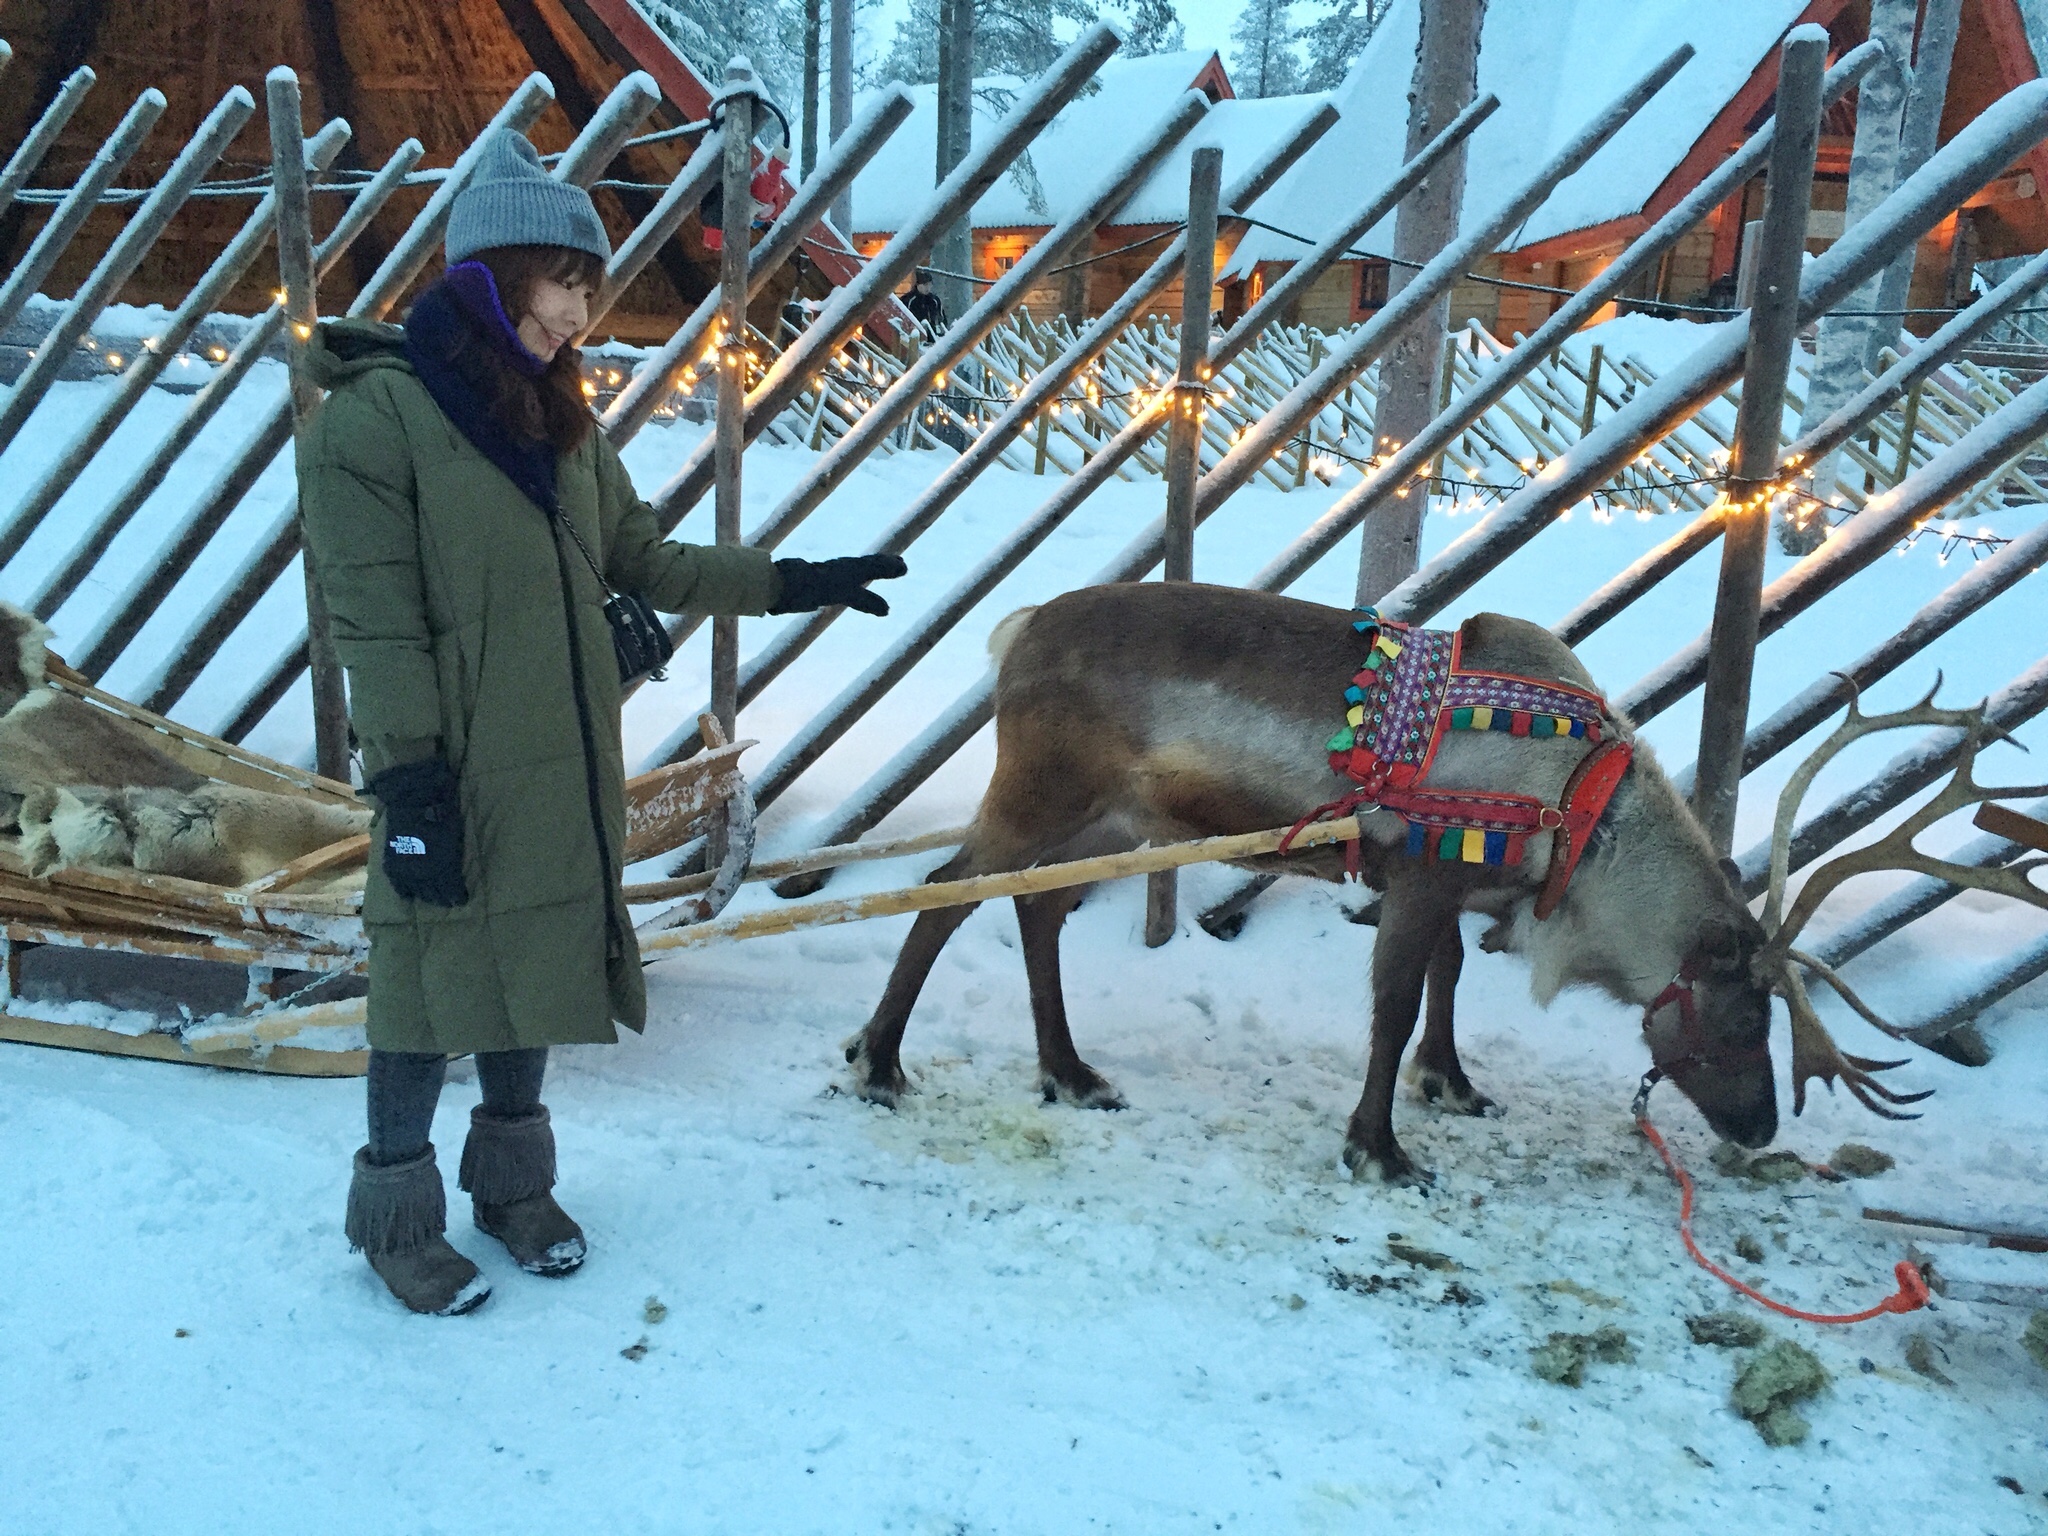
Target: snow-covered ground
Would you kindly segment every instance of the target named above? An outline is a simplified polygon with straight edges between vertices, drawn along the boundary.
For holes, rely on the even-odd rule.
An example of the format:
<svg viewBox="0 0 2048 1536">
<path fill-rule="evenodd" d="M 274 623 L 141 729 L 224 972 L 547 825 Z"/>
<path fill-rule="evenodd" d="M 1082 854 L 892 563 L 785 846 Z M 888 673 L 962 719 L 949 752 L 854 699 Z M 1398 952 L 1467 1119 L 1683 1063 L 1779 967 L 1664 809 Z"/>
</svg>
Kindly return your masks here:
<svg viewBox="0 0 2048 1536">
<path fill-rule="evenodd" d="M 1727 1405 L 1740 1356 L 1689 1341 L 1686 1316 L 1739 1303 L 1678 1249 L 1675 1192 L 1626 1116 L 1644 1056 L 1629 1013 L 1584 993 L 1537 1010 L 1518 961 L 1472 953 L 1459 994 L 1466 1063 L 1506 1117 L 1466 1121 L 1400 1102 L 1403 1141 L 1439 1178 L 1432 1194 L 1351 1185 L 1336 1158 L 1361 1071 L 1369 929 L 1345 921 L 1348 895 L 1287 881 L 1227 945 L 1194 930 L 1148 952 L 1135 881 L 1095 893 L 1067 926 L 1067 992 L 1080 1048 L 1131 1101 L 1114 1115 L 1039 1104 L 1013 914 L 993 905 L 970 917 L 935 968 L 905 1045 L 918 1093 L 892 1114 L 847 1097 L 838 1045 L 866 1019 L 909 918 L 688 952 L 650 969 L 654 1024 L 616 1047 L 558 1051 L 550 1078 L 567 1206 L 591 1232 L 593 1259 L 566 1282 L 523 1277 L 458 1214 L 452 1234 L 498 1286 L 482 1313 L 454 1322 L 402 1314 L 339 1235 L 348 1156 L 360 1139 L 361 1088 L 0 1046 L 0 1143 L 13 1270 L 0 1311 L 0 1532 L 375 1531 L 930 1532 L 1928 1530 L 2012 1533 L 2048 1528 L 2048 1377 L 2020 1348 L 2021 1312 L 1969 1303 L 1839 1330 L 1771 1320 L 1832 1372 L 1804 1446 L 1772 1450 Z M 1973 1071 L 1920 1052 L 1895 1076 L 1937 1091 L 1921 1121 L 1893 1127 L 1823 1093 L 1779 1143 L 1816 1160 L 1853 1137 L 1895 1154 L 1900 1167 L 1867 1183 L 1760 1186 L 1713 1172 L 1703 1123 L 1666 1089 L 1656 1112 L 1699 1179 L 1706 1248 L 1795 1305 L 1848 1310 L 1881 1296 L 1903 1243 L 1859 1219 L 1862 1204 L 1971 1206 L 2041 1221 L 2048 1178 L 2048 998 L 2037 984 L 1989 1015 L 1996 1063 Z M 1105 490 L 764 818 L 764 854 L 801 845 L 809 829 L 983 669 L 985 632 L 1007 609 L 1088 579 L 1161 507 L 1156 480 Z M 744 716 L 761 761 L 1054 485 L 995 472 L 914 549 L 888 621 L 846 618 Z M 1763 646 L 1755 702 L 1764 711 L 1873 642 L 1961 572 L 1925 545 L 1877 568 Z M 1879 1006 L 1911 1016 L 2043 930 L 2042 914 L 1964 897 L 1852 968 Z M 1576 514 L 1462 602 L 1551 622 L 1673 526 Z M 1877 706 L 1917 696 L 1944 667 L 1946 700 L 1980 698 L 2039 657 L 2039 599 L 2022 587 L 1872 693 Z M 1596 677 L 1618 692 L 1707 623 L 1716 560 L 1705 556 L 1581 648 Z M 1244 491 L 1198 535 L 1197 575 L 1241 581 L 1337 494 Z M 814 556 L 862 547 L 938 469 L 935 454 L 874 461 L 800 531 L 786 552 Z M 987 732 L 884 825 L 891 832 L 946 826 L 970 814 L 993 755 Z M 703 640 L 629 710 L 629 752 L 649 752 L 705 696 Z M 288 614 L 280 602 L 226 652 L 183 712 L 210 725 L 237 700 Z M 0 587 L 18 599 L 134 459 L 102 459 Z M 1628 1333 L 1634 1361 L 1592 1365 L 1578 1389 L 1537 1379 L 1531 1348 L 1610 1324 Z M 122 546 L 133 570 L 240 434 L 221 422 Z M 107 384 L 63 385 L 0 469 L 21 484 Z M 179 596 L 210 590 L 290 491 L 280 464 Z M 759 449 L 748 460 L 751 524 L 803 470 L 807 454 Z M 687 425 L 643 433 L 627 462 L 651 489 L 697 438 Z M 1865 777 L 1905 742 L 1868 743 L 1821 775 L 1815 805 Z M 1750 781 L 1737 847 L 1759 839 L 1791 753 Z M 437 1126 L 449 1178 L 475 1088 L 460 1063 Z M 833 894 L 905 884 L 938 861 L 934 854 L 842 874 Z M 76 645 L 114 594 L 88 585 L 59 618 L 59 649 Z M 1647 729 L 1671 767 L 1690 760 L 1697 704 Z M 1299 595 L 1345 602 L 1355 542 L 1310 575 Z M 163 430 L 184 402 L 154 393 L 119 441 L 129 451 Z M 1656 368 L 1685 331 L 1634 320 L 1627 345 Z M 306 742 L 297 699 L 252 744 L 295 756 Z M 1824 1000 L 1846 1048 L 1884 1054 L 1881 1039 Z M 1873 878 L 1829 904 L 1824 929 L 1888 887 Z M 1983 776 L 2020 782 L 2040 770 L 2001 748 Z M 1228 878 L 1208 869 L 1182 877 L 1187 912 Z M 1953 1385 L 1906 1367 L 1915 1337 Z M 1470 524 L 1439 519 L 1432 549 Z"/>
</svg>

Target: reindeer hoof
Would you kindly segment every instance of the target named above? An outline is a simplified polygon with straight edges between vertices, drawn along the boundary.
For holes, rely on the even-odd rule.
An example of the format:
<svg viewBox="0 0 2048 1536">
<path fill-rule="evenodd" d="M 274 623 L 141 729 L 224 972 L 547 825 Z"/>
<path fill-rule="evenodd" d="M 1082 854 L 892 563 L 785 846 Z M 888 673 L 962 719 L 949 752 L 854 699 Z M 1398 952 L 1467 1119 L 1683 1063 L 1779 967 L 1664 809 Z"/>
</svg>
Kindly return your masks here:
<svg viewBox="0 0 2048 1536">
<path fill-rule="evenodd" d="M 1418 1074 L 1417 1089 L 1426 1102 L 1452 1113 L 1475 1117 L 1498 1117 L 1502 1112 L 1498 1103 L 1477 1090 L 1462 1075 L 1454 1076 L 1426 1068 Z"/>
<path fill-rule="evenodd" d="M 1358 1144 L 1347 1143 L 1342 1159 L 1356 1182 L 1375 1182 L 1390 1186 L 1402 1186 L 1426 1189 L 1435 1183 L 1435 1174 L 1414 1164 L 1396 1144 L 1387 1152 L 1375 1153 Z"/>
<path fill-rule="evenodd" d="M 1063 1080 L 1044 1070 L 1039 1074 L 1039 1086 L 1046 1103 L 1062 1102 L 1078 1107 L 1108 1110 L 1121 1110 L 1128 1107 L 1125 1099 L 1110 1082 L 1092 1069 L 1085 1067 Z"/>
<path fill-rule="evenodd" d="M 883 1068 L 869 1058 L 865 1033 L 852 1037 L 844 1046 L 845 1059 L 853 1069 L 853 1090 L 861 1099 L 893 1110 L 898 1107 L 899 1100 L 913 1090 L 899 1063 Z"/>
</svg>

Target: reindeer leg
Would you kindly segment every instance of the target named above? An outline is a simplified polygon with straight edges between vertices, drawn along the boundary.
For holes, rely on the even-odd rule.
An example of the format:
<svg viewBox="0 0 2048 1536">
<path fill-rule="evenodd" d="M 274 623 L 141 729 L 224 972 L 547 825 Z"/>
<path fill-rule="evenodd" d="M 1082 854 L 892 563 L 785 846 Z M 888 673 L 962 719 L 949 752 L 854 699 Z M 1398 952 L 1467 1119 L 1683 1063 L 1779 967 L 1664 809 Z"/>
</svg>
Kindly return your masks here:
<svg viewBox="0 0 2048 1536">
<path fill-rule="evenodd" d="M 901 1044 L 913 1006 L 945 943 L 975 909 L 974 905 L 941 908 L 919 914 L 895 964 L 881 1000 L 865 1028 L 844 1044 L 845 1060 L 854 1068 L 854 1086 L 861 1098 L 893 1109 L 910 1086 L 899 1061 Z M 955 878 L 948 865 L 930 878 Z"/>
<path fill-rule="evenodd" d="M 1465 953 L 1460 927 L 1454 918 L 1444 929 L 1429 959 L 1426 977 L 1423 1035 L 1411 1065 L 1412 1079 L 1424 1099 L 1461 1115 L 1481 1116 L 1496 1108 L 1495 1102 L 1475 1089 L 1464 1071 L 1454 1041 L 1454 996 Z"/>
<path fill-rule="evenodd" d="M 1414 1030 L 1423 997 L 1425 978 L 1445 927 L 1456 925 L 1461 893 L 1442 882 L 1422 877 L 1392 881 L 1385 895 L 1373 953 L 1373 1013 L 1367 1072 L 1363 1093 L 1347 1129 L 1344 1160 L 1356 1179 L 1374 1175 L 1385 1183 L 1429 1183 L 1432 1177 L 1413 1163 L 1397 1143 L 1392 1126 L 1392 1107 L 1402 1055 Z"/>
<path fill-rule="evenodd" d="M 1091 1108 L 1120 1109 L 1127 1106 L 1115 1087 L 1079 1057 L 1072 1039 L 1064 1003 L 1059 961 L 1059 942 L 1064 921 L 1082 898 L 1085 886 L 1015 899 L 1037 1039 L 1040 1068 L 1039 1085 L 1047 1103 L 1061 1101 Z"/>
</svg>

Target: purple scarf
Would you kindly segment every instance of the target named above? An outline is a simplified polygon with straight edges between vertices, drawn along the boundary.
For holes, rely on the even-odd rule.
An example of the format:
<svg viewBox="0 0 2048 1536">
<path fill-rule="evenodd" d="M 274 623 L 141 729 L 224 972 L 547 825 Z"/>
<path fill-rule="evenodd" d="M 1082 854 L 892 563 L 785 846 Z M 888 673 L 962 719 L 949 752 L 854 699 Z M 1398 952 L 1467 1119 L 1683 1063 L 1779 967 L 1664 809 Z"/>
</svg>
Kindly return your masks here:
<svg viewBox="0 0 2048 1536">
<path fill-rule="evenodd" d="M 549 366 L 549 361 L 534 354 L 519 338 L 515 324 L 507 314 L 492 273 L 483 262 L 470 260 L 447 267 L 442 281 L 463 309 L 499 344 L 514 367 L 527 377 L 540 377 Z"/>
</svg>

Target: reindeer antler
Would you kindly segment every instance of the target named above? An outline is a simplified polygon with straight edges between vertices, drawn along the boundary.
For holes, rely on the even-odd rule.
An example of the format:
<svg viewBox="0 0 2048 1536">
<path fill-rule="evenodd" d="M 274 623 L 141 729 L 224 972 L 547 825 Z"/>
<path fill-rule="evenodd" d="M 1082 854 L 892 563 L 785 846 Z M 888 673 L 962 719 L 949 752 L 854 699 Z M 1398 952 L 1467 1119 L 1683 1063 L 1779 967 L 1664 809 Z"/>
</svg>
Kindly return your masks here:
<svg viewBox="0 0 2048 1536">
<path fill-rule="evenodd" d="M 1782 928 L 1783 894 L 1789 873 L 1790 845 L 1797 812 L 1814 778 L 1831 759 L 1866 734 L 1917 725 L 1985 730 L 1983 705 L 1971 710 L 1946 709 L 1932 703 L 1944 680 L 1940 671 L 1926 695 L 1910 708 L 1878 715 L 1865 715 L 1860 708 L 1860 691 L 1849 674 L 1837 672 L 1849 700 L 1844 722 L 1791 774 L 1779 796 L 1772 837 L 1769 877 L 1762 923 L 1775 939 Z"/>
<path fill-rule="evenodd" d="M 1814 1078 L 1825 1082 L 1831 1091 L 1838 1078 L 1858 1101 L 1878 1116 L 1898 1121 L 1920 1117 L 1886 1107 L 1917 1102 L 1931 1096 L 1933 1089 L 1904 1095 L 1879 1082 L 1873 1074 L 1903 1065 L 1905 1060 L 1877 1061 L 1844 1053 L 1819 1018 L 1795 968 L 1784 965 L 1781 990 L 1788 1004 L 1793 1040 L 1792 1071 L 1795 1115 L 1803 1113 L 1806 1083 Z"/>
<path fill-rule="evenodd" d="M 1832 1087 L 1839 1078 L 1870 1111 L 1891 1119 L 1915 1118 L 1886 1107 L 1924 1100 L 1930 1093 L 1900 1094 L 1879 1083 L 1872 1074 L 1903 1065 L 1903 1061 L 1879 1062 L 1843 1053 L 1816 1013 L 1798 970 L 1802 967 L 1823 979 L 1867 1022 L 1897 1039 L 1903 1033 L 1878 1015 L 1830 966 L 1792 946 L 1795 938 L 1829 894 L 1856 874 L 1885 870 L 1911 870 L 1964 887 L 1992 891 L 2048 909 L 2048 891 L 2032 882 L 2031 871 L 2048 863 L 2048 858 L 2026 858 L 2006 866 L 1976 867 L 1926 855 L 1913 845 L 1917 835 L 1935 822 L 1968 805 L 1998 799 L 2038 796 L 2048 792 L 2048 786 L 1987 788 L 1974 781 L 1975 757 L 1988 742 L 2013 738 L 1987 719 L 1984 705 L 1958 710 L 1933 705 L 1942 677 L 1913 707 L 1884 714 L 1863 715 L 1854 681 L 1839 673 L 1850 700 L 1841 725 L 1792 774 L 1780 796 L 1773 833 L 1769 878 L 1762 922 L 1771 939 L 1756 962 L 1786 999 L 1793 1029 L 1794 1114 L 1803 1112 L 1806 1082 L 1817 1077 Z M 1955 769 L 1947 784 L 1880 839 L 1828 861 L 1806 879 L 1789 913 L 1783 910 L 1793 824 L 1805 793 L 1822 766 L 1857 739 L 1875 732 L 1917 725 L 1955 728 L 1964 732 Z"/>
</svg>

